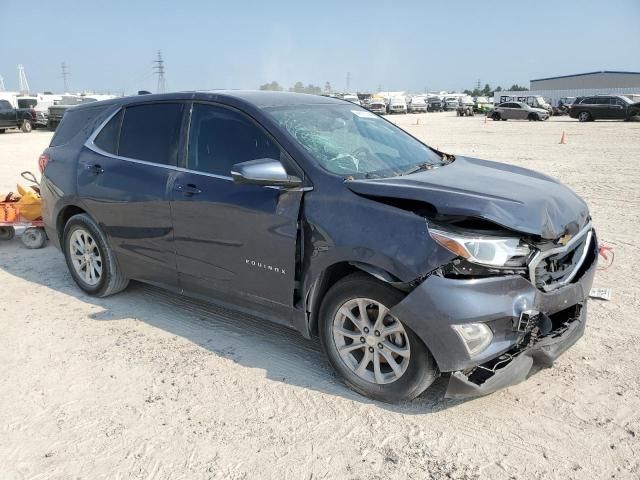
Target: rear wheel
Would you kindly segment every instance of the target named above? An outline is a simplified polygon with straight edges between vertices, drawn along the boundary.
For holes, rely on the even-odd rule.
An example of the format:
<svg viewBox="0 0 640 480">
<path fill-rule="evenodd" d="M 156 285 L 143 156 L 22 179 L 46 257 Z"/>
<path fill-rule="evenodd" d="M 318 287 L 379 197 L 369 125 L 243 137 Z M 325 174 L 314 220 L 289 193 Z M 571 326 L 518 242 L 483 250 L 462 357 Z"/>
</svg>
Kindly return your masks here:
<svg viewBox="0 0 640 480">
<path fill-rule="evenodd" d="M 0 227 L 0 240 L 11 240 L 15 235 L 15 231 L 14 227 Z"/>
<path fill-rule="evenodd" d="M 433 358 L 424 344 L 407 326 L 388 312 L 403 299 L 403 294 L 397 290 L 376 280 L 364 273 L 356 273 L 341 280 L 330 289 L 322 303 L 319 320 L 319 329 L 321 342 L 330 363 L 336 371 L 352 389 L 368 397 L 385 402 L 396 402 L 415 398 L 427 388 L 439 375 Z"/>
<path fill-rule="evenodd" d="M 21 128 L 22 132 L 29 133 L 32 131 L 33 127 L 31 121 L 27 120 L 23 120 Z"/>
<path fill-rule="evenodd" d="M 493 121 L 499 121 L 501 118 L 500 114 L 498 112 L 494 112 L 491 117 Z"/>
<path fill-rule="evenodd" d="M 590 112 L 582 111 L 584 112 L 580 112 L 578 116 L 578 120 L 581 122 L 587 122 L 591 120 L 591 115 L 588 113 Z"/>
<path fill-rule="evenodd" d="M 79 287 L 88 294 L 100 297 L 105 297 L 116 293 L 124 289 L 128 284 L 128 280 L 122 273 L 117 263 L 114 255 L 104 235 L 95 221 L 85 214 L 79 214 L 71 217 L 65 226 L 63 237 L 63 248 L 70 273 Z"/>
</svg>

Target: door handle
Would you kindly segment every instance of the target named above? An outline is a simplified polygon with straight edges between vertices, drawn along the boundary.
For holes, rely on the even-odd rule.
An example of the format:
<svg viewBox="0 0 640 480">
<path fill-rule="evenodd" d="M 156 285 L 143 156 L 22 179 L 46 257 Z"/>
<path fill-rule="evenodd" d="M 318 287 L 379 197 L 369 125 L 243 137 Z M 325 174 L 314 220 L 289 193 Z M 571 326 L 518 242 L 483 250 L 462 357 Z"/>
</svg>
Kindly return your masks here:
<svg viewBox="0 0 640 480">
<path fill-rule="evenodd" d="M 99 165 L 98 164 L 94 165 L 88 165 L 86 166 L 86 170 L 87 170 L 94 175 L 99 175 L 104 173 L 104 169 Z"/>
<path fill-rule="evenodd" d="M 201 192 L 201 190 L 197 188 L 197 186 L 193 184 L 181 185 L 183 184 L 175 184 L 174 186 L 174 190 L 175 190 L 182 193 L 186 196 L 190 196 L 198 194 L 202 193 Z"/>
</svg>

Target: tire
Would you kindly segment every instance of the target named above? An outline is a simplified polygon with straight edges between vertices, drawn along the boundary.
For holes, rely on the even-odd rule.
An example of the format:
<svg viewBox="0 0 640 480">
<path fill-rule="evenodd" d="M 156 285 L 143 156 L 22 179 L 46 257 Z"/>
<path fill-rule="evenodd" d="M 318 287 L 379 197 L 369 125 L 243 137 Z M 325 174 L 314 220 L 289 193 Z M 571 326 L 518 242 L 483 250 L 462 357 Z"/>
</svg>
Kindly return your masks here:
<svg viewBox="0 0 640 480">
<path fill-rule="evenodd" d="M 636 109 L 635 109 L 631 111 L 630 111 L 628 119 L 628 121 L 632 121 L 636 122 L 640 121 L 640 110 Z"/>
<path fill-rule="evenodd" d="M 531 121 L 536 121 L 540 120 L 539 116 L 535 113 L 530 113 L 528 116 L 528 120 Z"/>
<path fill-rule="evenodd" d="M 7 241 L 13 239 L 15 235 L 15 231 L 14 227 L 0 227 L 0 240 L 5 241 Z"/>
<path fill-rule="evenodd" d="M 5 129 L 0 129 L 0 134 L 3 134 L 7 131 Z"/>
<path fill-rule="evenodd" d="M 79 214 L 71 217 L 65 225 L 63 235 L 63 250 L 69 271 L 77 285 L 87 294 L 98 297 L 105 297 L 119 292 L 126 288 L 129 281 L 122 273 L 118 265 L 114 254 L 103 233 L 95 221 L 86 214 Z M 84 271 L 79 264 L 84 261 Z M 78 264 L 74 264 L 77 260 Z"/>
<path fill-rule="evenodd" d="M 38 249 L 43 248 L 46 244 L 47 238 L 43 228 L 31 227 L 24 230 L 21 239 L 23 244 L 29 249 Z"/>
<path fill-rule="evenodd" d="M 24 120 L 22 123 L 21 128 L 22 132 L 27 133 L 31 133 L 33 129 L 33 128 L 32 124 L 30 120 Z"/>
<path fill-rule="evenodd" d="M 493 121 L 499 121 L 501 119 L 501 115 L 497 112 L 494 112 L 491 117 Z"/>
<path fill-rule="evenodd" d="M 379 401 L 394 403 L 414 399 L 431 385 L 439 375 L 434 359 L 424 344 L 407 326 L 387 313 L 383 318 L 386 323 L 380 323 L 380 335 L 371 332 L 375 325 L 379 305 L 391 309 L 404 298 L 402 293 L 364 273 L 355 273 L 342 279 L 327 292 L 320 309 L 319 324 L 320 341 L 331 365 L 349 387 L 360 394 Z M 358 305 L 359 300 L 364 307 L 370 328 L 361 330 L 349 318 L 361 318 L 362 309 Z M 384 335 L 385 329 L 395 332 Z M 397 368 L 392 368 L 390 361 L 394 363 Z M 350 311 L 350 317 L 342 312 Z"/>
<path fill-rule="evenodd" d="M 591 117 L 590 113 L 586 111 L 583 111 L 578 114 L 578 120 L 581 122 L 586 122 L 591 121 Z"/>
</svg>

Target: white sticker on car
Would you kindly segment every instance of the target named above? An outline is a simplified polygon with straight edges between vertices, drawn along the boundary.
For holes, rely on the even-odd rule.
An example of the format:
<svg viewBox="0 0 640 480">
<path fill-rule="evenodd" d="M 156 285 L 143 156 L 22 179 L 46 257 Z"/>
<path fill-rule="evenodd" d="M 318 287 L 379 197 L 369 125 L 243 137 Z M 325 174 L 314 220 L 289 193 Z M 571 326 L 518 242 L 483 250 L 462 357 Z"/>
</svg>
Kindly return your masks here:
<svg viewBox="0 0 640 480">
<path fill-rule="evenodd" d="M 355 115 L 361 118 L 377 118 L 377 116 L 371 112 L 362 110 L 352 110 L 351 112 Z"/>
</svg>

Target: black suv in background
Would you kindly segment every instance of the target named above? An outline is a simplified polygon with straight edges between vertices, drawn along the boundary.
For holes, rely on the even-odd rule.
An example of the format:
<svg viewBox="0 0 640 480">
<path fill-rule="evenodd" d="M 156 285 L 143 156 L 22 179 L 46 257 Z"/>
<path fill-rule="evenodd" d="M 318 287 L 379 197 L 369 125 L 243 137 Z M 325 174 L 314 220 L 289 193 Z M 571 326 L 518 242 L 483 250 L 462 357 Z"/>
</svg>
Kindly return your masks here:
<svg viewBox="0 0 640 480">
<path fill-rule="evenodd" d="M 597 95 L 597 96 L 578 97 L 570 107 L 569 114 L 571 118 L 576 118 L 582 122 L 604 119 L 633 120 L 640 121 L 640 103 L 634 103 L 625 96 L 617 95 Z"/>
<path fill-rule="evenodd" d="M 67 111 L 50 145 L 41 156 L 43 216 L 48 236 L 63 250 L 70 273 L 79 287 L 90 295 L 106 296 L 124 289 L 130 280 L 139 280 L 219 304 L 242 313 L 294 327 L 306 337 L 318 336 L 333 367 L 354 390 L 379 400 L 396 401 L 417 397 L 441 374 L 449 377 L 447 395 L 458 398 L 486 394 L 525 379 L 537 365 L 548 366 L 583 335 L 586 321 L 586 302 L 596 269 L 597 243 L 587 205 L 572 191 L 550 177 L 515 166 L 440 153 L 374 113 L 340 99 L 291 93 L 230 91 L 210 93 L 192 92 L 130 97 L 77 106 Z"/>
</svg>

